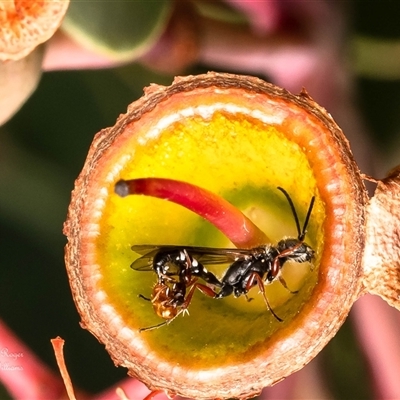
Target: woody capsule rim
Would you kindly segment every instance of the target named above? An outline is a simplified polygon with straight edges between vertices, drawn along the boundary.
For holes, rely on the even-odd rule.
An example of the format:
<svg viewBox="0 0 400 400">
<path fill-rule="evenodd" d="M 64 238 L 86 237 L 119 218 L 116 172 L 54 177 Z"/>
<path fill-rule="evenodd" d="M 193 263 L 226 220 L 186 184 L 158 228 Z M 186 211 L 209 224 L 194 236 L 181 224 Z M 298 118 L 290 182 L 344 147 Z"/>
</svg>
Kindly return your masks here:
<svg viewBox="0 0 400 400">
<path fill-rule="evenodd" d="M 116 364 L 127 367 L 130 375 L 137 377 L 149 387 L 199 399 L 214 398 L 248 398 L 260 392 L 263 387 L 273 385 L 310 362 L 335 334 L 344 321 L 352 305 L 361 293 L 361 262 L 365 238 L 364 215 L 367 196 L 358 168 L 354 161 L 346 138 L 328 113 L 314 102 L 304 91 L 297 96 L 254 77 L 216 73 L 176 78 L 170 87 L 153 85 L 146 89 L 143 97 L 130 105 L 127 114 L 121 116 L 114 127 L 105 129 L 97 134 L 92 144 L 84 167 L 75 185 L 64 231 L 68 238 L 66 249 L 66 264 L 73 296 L 82 320 L 82 326 L 92 332 L 105 346 Z M 227 365 L 216 368 L 197 370 L 188 370 L 180 366 L 168 364 L 168 360 L 160 360 L 155 353 L 144 345 L 139 333 L 128 329 L 107 303 L 107 296 L 97 291 L 98 269 L 93 267 L 94 248 L 90 242 L 92 218 L 96 213 L 92 201 L 101 202 L 97 194 L 107 192 L 98 180 L 102 175 L 102 162 L 116 149 L 127 128 L 131 129 L 139 121 L 158 113 L 167 103 L 175 107 L 173 99 L 180 96 L 202 96 L 207 92 L 217 96 L 222 93 L 236 101 L 243 93 L 254 102 L 264 101 L 266 105 L 272 102 L 275 107 L 286 107 L 296 115 L 304 115 L 303 122 L 310 125 L 310 136 L 304 137 L 288 122 L 285 129 L 292 129 L 292 139 L 304 148 L 316 177 L 317 187 L 326 208 L 324 250 L 321 259 L 318 283 L 309 301 L 285 329 L 277 331 L 270 340 L 264 351 L 253 359 L 240 365 Z M 115 167 L 115 176 L 119 167 Z"/>
</svg>

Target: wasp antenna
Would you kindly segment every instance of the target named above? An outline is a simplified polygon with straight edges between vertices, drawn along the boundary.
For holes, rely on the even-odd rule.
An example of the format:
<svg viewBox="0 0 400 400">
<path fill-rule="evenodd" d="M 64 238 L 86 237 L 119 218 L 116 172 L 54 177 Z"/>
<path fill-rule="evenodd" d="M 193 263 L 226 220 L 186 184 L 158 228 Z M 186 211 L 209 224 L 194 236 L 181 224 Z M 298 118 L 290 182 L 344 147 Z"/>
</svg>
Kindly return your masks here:
<svg viewBox="0 0 400 400">
<path fill-rule="evenodd" d="M 303 229 L 298 239 L 302 241 L 305 238 L 307 226 L 309 222 L 311 215 L 312 210 L 315 202 L 315 196 L 313 196 L 310 202 L 310 203 L 306 217 L 304 223 Z"/>
<path fill-rule="evenodd" d="M 293 215 L 295 220 L 299 240 L 303 240 L 299 238 L 302 237 L 304 232 L 302 233 L 300 229 L 300 225 L 296 210 L 293 202 L 290 196 L 287 192 L 286 190 L 281 187 L 277 187 L 277 189 L 281 191 L 285 196 L 289 204 Z M 309 219 L 309 215 L 308 213 L 306 220 Z"/>
<path fill-rule="evenodd" d="M 268 306 L 269 310 L 275 318 L 277 320 L 280 322 L 283 322 L 283 318 L 282 320 L 274 311 L 269 304 L 269 302 L 267 308 Z"/>
<path fill-rule="evenodd" d="M 151 301 L 151 299 L 144 296 L 145 295 L 139 294 L 138 297 L 147 301 Z"/>
</svg>

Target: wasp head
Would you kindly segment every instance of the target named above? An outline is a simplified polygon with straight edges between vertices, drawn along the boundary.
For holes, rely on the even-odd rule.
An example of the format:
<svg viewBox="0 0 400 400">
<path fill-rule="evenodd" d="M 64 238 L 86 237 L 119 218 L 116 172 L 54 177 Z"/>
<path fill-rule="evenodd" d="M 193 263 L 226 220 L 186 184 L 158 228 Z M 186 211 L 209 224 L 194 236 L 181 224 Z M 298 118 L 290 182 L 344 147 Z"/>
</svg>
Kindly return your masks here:
<svg viewBox="0 0 400 400">
<path fill-rule="evenodd" d="M 279 242 L 277 246 L 277 249 L 280 254 L 285 254 L 285 256 L 281 258 L 282 266 L 285 261 L 290 260 L 300 263 L 307 262 L 311 262 L 315 255 L 315 251 L 306 243 L 300 240 L 293 238 L 287 238 L 289 239 L 284 239 Z"/>
</svg>

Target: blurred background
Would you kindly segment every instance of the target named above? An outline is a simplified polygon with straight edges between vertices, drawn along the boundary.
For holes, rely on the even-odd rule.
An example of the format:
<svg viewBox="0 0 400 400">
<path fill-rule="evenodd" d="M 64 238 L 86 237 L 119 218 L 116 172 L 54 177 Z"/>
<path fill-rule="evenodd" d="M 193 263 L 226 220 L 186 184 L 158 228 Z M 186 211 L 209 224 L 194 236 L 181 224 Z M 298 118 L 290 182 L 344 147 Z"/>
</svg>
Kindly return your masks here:
<svg viewBox="0 0 400 400">
<path fill-rule="evenodd" d="M 71 296 L 63 260 L 65 240 L 62 229 L 75 180 L 81 169 L 94 134 L 103 128 L 114 125 L 117 117 L 126 111 L 127 105 L 140 97 L 149 83 L 170 84 L 174 75 L 198 74 L 211 70 L 255 75 L 297 93 L 305 86 L 313 98 L 329 111 L 348 137 L 362 172 L 381 177 L 400 162 L 400 3 L 396 1 L 279 1 L 257 2 L 235 1 L 143 1 L 125 2 L 133 16 L 129 21 L 120 13 L 110 14 L 110 26 L 99 17 L 101 27 L 89 32 L 74 30 L 87 11 L 95 21 L 97 15 L 76 2 L 72 3 L 64 27 L 48 42 L 43 64 L 43 74 L 36 90 L 19 111 L 0 128 L 0 317 L 48 366 L 57 370 L 50 340 L 58 335 L 67 340 L 66 360 L 74 385 L 92 393 L 99 392 L 127 376 L 124 369 L 115 367 L 104 349 L 93 336 L 79 326 L 79 318 Z M 363 399 L 383 398 L 382 379 L 376 371 L 370 343 L 362 334 L 363 329 L 376 331 L 376 342 L 385 342 L 386 331 L 379 332 L 373 306 L 367 303 L 357 316 L 357 305 L 345 325 L 318 358 L 318 383 L 313 395 L 287 391 L 265 392 L 262 398 L 302 398 Z M 134 35 L 133 49 L 112 51 L 114 44 L 91 46 L 90 36 L 100 36 L 117 30 L 117 26 L 133 25 L 137 31 L 120 32 L 121 37 Z M 386 369 L 400 376 L 400 352 L 387 360 Z M 391 309 L 375 298 L 379 315 L 386 315 L 393 321 Z M 392 327 L 400 347 L 400 319 Z M 0 385 L 0 399 L 11 398 Z M 391 382 L 393 391 L 399 393 L 398 383 Z M 73 45 L 65 46 L 66 38 L 71 38 Z M 311 387 L 317 382 L 303 382 Z M 381 366 L 386 360 L 375 361 Z"/>
</svg>

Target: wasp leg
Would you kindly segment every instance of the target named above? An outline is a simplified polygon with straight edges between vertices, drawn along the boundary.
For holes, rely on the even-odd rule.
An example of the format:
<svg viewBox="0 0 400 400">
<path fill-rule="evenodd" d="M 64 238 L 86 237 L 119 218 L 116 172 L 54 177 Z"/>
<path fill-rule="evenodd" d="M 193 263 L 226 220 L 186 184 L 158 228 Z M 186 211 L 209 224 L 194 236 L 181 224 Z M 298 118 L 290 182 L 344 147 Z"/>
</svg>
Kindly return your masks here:
<svg viewBox="0 0 400 400">
<path fill-rule="evenodd" d="M 254 300 L 254 298 L 248 297 L 247 293 L 246 292 L 245 297 L 247 302 L 250 302 Z"/>
<path fill-rule="evenodd" d="M 290 292 L 291 294 L 295 294 L 299 292 L 298 290 L 294 291 L 293 291 L 290 289 L 289 289 L 285 280 L 282 276 L 278 276 L 278 279 L 284 288 Z"/>
<path fill-rule="evenodd" d="M 257 272 L 253 272 L 250 276 L 247 283 L 246 288 L 246 290 L 248 290 L 253 286 L 255 281 L 257 282 L 259 289 L 263 296 L 263 297 L 268 309 L 279 322 L 283 322 L 283 321 L 273 310 L 270 305 L 265 292 L 264 282 L 260 276 Z"/>
<path fill-rule="evenodd" d="M 195 278 L 190 282 L 191 283 L 187 286 L 192 285 L 187 295 L 185 300 L 176 316 L 167 322 L 169 323 L 179 315 L 182 313 L 188 312 L 188 308 L 192 300 L 195 290 L 197 289 L 207 296 L 214 298 L 216 294 L 213 290 L 213 289 L 203 284 L 196 282 L 196 278 Z"/>
<path fill-rule="evenodd" d="M 196 288 L 202 292 L 204 294 L 208 296 L 213 298 L 216 296 L 216 292 L 213 289 L 206 285 L 198 283 L 195 283 Z"/>
<path fill-rule="evenodd" d="M 211 297 L 214 297 L 215 293 L 212 289 L 205 285 L 204 285 L 197 282 L 195 277 L 190 283 L 191 287 L 182 306 L 182 308 L 179 313 L 183 312 L 183 311 L 187 310 L 192 300 L 192 298 L 196 289 L 196 288 L 202 292 L 202 293 L 207 295 Z"/>
<path fill-rule="evenodd" d="M 137 331 L 139 331 L 139 333 L 146 331 L 148 331 L 153 330 L 165 325 L 169 324 L 172 320 L 173 319 L 166 321 L 165 321 L 159 324 L 144 328 L 141 328 Z"/>
</svg>

